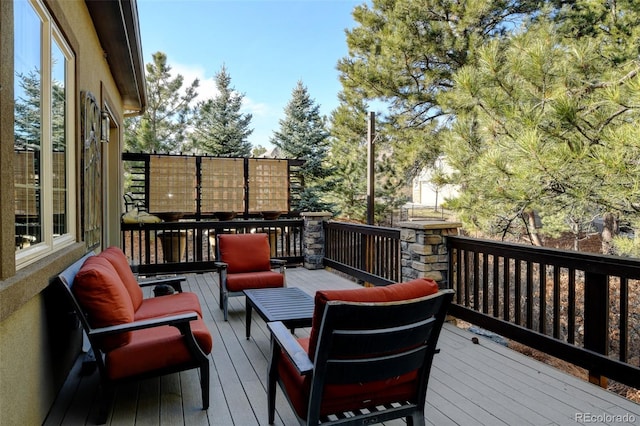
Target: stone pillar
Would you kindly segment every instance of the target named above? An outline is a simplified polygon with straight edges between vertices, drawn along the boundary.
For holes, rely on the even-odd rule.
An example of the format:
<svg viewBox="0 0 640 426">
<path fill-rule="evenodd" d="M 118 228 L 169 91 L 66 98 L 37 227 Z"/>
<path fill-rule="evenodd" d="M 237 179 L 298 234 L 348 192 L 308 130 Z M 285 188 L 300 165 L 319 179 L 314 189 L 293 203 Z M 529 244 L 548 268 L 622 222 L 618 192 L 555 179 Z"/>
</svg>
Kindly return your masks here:
<svg viewBox="0 0 640 426">
<path fill-rule="evenodd" d="M 301 215 L 304 219 L 303 238 L 303 253 L 304 261 L 303 266 L 307 269 L 311 270 L 324 268 L 323 263 L 325 239 L 324 237 L 323 222 L 331 218 L 332 214 L 328 212 L 302 212 Z"/>
<path fill-rule="evenodd" d="M 448 253 L 446 245 L 446 237 L 450 235 L 458 235 L 458 230 L 463 225 L 457 222 L 435 221 L 410 221 L 408 222 L 400 222 L 397 226 L 401 228 L 401 256 L 402 280 L 407 281 L 418 278 L 430 278 L 438 282 L 439 288 L 447 288 L 449 283 L 448 270 Z"/>
</svg>

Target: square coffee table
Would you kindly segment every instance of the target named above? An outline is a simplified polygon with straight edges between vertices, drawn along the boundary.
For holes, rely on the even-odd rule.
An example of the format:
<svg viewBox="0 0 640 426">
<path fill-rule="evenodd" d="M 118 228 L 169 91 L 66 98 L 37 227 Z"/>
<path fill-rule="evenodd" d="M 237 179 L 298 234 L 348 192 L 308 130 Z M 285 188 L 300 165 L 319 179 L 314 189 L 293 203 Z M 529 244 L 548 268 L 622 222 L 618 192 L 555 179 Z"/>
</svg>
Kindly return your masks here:
<svg viewBox="0 0 640 426">
<path fill-rule="evenodd" d="M 314 298 L 298 288 L 292 287 L 282 287 L 280 288 L 252 289 L 244 290 L 246 297 L 246 338 L 249 339 L 250 335 L 252 311 L 254 309 L 265 322 L 282 321 L 286 327 L 293 331 L 296 328 L 307 327 L 311 327 L 314 308 Z"/>
</svg>

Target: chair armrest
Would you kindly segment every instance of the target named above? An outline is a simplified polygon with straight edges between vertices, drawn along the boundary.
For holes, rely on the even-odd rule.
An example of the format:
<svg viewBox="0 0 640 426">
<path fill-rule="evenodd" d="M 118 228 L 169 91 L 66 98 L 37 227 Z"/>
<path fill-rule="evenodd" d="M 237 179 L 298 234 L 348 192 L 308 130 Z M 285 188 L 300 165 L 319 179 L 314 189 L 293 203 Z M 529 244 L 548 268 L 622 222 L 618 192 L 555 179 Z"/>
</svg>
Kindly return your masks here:
<svg viewBox="0 0 640 426">
<path fill-rule="evenodd" d="M 301 375 L 309 375 L 313 370 L 314 366 L 308 355 L 296 339 L 282 322 L 269 322 L 267 325 L 273 338 L 291 361 Z"/>
<path fill-rule="evenodd" d="M 277 259 L 271 258 L 270 261 L 271 267 L 277 269 L 280 273 L 284 274 L 285 272 L 286 261 L 281 259 Z"/>
<path fill-rule="evenodd" d="M 176 292 L 182 292 L 182 288 L 181 283 L 186 280 L 186 276 L 177 276 L 175 277 L 171 277 L 155 278 L 145 279 L 138 282 L 138 284 L 142 287 L 161 285 L 164 284 L 169 285 L 174 288 Z"/>
<path fill-rule="evenodd" d="M 194 312 L 155 318 L 128 323 L 105 327 L 93 329 L 90 330 L 89 335 L 97 337 L 144 329 L 153 328 L 166 325 L 173 326 L 180 328 L 186 325 L 186 327 L 190 329 L 189 322 L 198 319 L 198 314 Z"/>
<path fill-rule="evenodd" d="M 224 262 L 220 261 L 216 261 L 215 260 L 214 265 L 218 270 L 225 269 L 229 268 L 228 267 L 228 264 Z"/>
</svg>

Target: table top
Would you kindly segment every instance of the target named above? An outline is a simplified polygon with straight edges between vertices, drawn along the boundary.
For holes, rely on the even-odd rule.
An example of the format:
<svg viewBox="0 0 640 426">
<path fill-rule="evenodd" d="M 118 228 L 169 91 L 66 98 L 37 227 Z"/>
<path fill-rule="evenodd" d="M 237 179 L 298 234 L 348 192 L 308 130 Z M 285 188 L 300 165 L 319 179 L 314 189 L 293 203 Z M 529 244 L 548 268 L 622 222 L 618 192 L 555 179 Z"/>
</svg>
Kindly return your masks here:
<svg viewBox="0 0 640 426">
<path fill-rule="evenodd" d="M 314 298 L 298 288 L 292 287 L 283 287 L 281 288 L 273 288 L 244 290 L 247 300 L 256 310 L 266 322 L 277 321 L 289 322 L 301 320 L 310 322 L 313 316 L 314 306 Z"/>
</svg>

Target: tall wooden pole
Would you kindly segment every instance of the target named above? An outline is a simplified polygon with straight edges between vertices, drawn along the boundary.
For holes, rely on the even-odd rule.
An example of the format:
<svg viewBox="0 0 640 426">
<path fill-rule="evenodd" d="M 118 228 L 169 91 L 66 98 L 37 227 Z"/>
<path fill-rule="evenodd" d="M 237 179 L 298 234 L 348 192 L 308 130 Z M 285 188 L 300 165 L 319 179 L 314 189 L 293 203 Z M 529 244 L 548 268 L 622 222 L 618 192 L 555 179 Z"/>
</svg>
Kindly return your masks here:
<svg viewBox="0 0 640 426">
<path fill-rule="evenodd" d="M 367 222 L 370 226 L 374 224 L 375 190 L 375 180 L 374 163 L 375 151 L 374 147 L 375 131 L 375 112 L 369 112 L 368 125 L 368 134 L 367 139 L 368 143 L 367 180 Z"/>
</svg>

